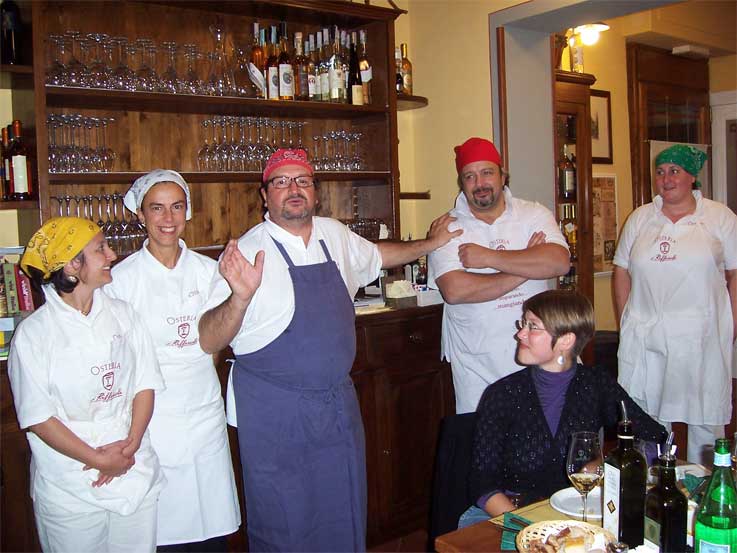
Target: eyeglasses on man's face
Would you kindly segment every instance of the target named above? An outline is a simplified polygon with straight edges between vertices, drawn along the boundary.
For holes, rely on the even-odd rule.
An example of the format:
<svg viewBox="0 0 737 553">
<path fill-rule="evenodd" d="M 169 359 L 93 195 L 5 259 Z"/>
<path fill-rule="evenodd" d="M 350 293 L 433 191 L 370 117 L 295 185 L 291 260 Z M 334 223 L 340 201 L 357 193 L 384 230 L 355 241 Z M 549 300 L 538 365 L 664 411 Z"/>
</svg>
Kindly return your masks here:
<svg viewBox="0 0 737 553">
<path fill-rule="evenodd" d="M 290 187 L 292 180 L 299 188 L 307 188 L 314 185 L 314 178 L 311 176 L 299 176 L 295 177 L 283 176 L 277 176 L 268 181 L 275 189 L 284 189 Z"/>
<path fill-rule="evenodd" d="M 545 328 L 531 321 L 526 320 L 524 317 L 514 322 L 518 331 L 526 329 L 530 332 L 541 331 L 545 331 Z"/>
</svg>

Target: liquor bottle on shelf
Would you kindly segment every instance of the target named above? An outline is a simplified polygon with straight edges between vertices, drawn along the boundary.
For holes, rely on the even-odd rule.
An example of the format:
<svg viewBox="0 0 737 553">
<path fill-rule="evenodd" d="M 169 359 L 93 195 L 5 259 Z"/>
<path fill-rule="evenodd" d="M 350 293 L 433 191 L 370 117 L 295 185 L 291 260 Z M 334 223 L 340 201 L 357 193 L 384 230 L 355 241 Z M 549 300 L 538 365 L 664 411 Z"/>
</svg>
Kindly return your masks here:
<svg viewBox="0 0 737 553">
<path fill-rule="evenodd" d="M 266 73 L 268 97 L 269 100 L 279 100 L 279 66 L 278 62 L 279 54 L 277 42 L 277 27 L 273 25 L 271 27 L 268 55 L 266 66 Z"/>
<path fill-rule="evenodd" d="M 333 41 L 333 51 L 329 61 L 329 78 L 330 102 L 337 103 L 345 103 L 347 99 L 346 94 L 346 85 L 344 69 L 344 61 L 341 50 L 340 43 L 340 33 L 336 25 Z"/>
<path fill-rule="evenodd" d="M 571 260 L 577 260 L 577 234 L 578 228 L 576 216 L 576 204 L 571 203 L 559 204 L 560 227 L 563 234 L 564 235 L 569 246 Z"/>
<path fill-rule="evenodd" d="M 294 97 L 298 100 L 305 100 L 309 99 L 308 87 L 309 63 L 309 59 L 303 52 L 302 32 L 295 32 L 295 53 L 294 62 L 295 78 L 294 82 L 295 86 Z M 303 43 L 308 47 L 308 42 Z"/>
<path fill-rule="evenodd" d="M 343 73 L 345 93 L 345 103 L 350 103 L 350 99 L 348 91 L 350 52 L 350 39 L 348 33 L 342 29 L 340 32 L 340 41 Z"/>
<path fill-rule="evenodd" d="M 360 50 L 359 57 L 358 59 L 362 82 L 364 103 L 367 104 L 372 104 L 371 84 L 372 78 L 372 66 L 367 54 L 366 37 L 366 30 L 359 30 Z"/>
<path fill-rule="evenodd" d="M 364 91 L 361 72 L 359 66 L 359 62 L 356 44 L 356 32 L 352 32 L 349 61 L 348 93 L 349 95 L 350 103 L 354 105 L 364 105 Z"/>
<path fill-rule="evenodd" d="M 686 551 L 687 537 L 687 521 L 688 501 L 686 497 L 676 486 L 676 457 L 668 452 L 659 457 L 659 474 L 657 484 L 647 492 L 645 503 L 644 534 L 644 544 L 654 551 L 665 553 L 677 553 Z"/>
<path fill-rule="evenodd" d="M 265 98 L 267 93 L 266 88 L 266 82 L 264 76 L 263 70 L 265 63 L 264 49 L 262 47 L 262 40 L 258 22 L 253 22 L 253 41 L 250 54 L 248 70 L 249 77 L 256 90 L 256 96 L 261 99 Z"/>
<path fill-rule="evenodd" d="M 0 201 L 6 200 L 6 201 L 10 199 L 10 195 L 8 190 L 9 184 L 9 173 L 10 169 L 9 167 L 10 161 L 8 156 L 9 152 L 8 128 L 3 127 L 1 131 L 2 139 L 2 149 L 0 159 Z"/>
<path fill-rule="evenodd" d="M 12 126 L 14 139 L 9 149 L 10 165 L 10 183 L 9 187 L 12 191 L 11 199 L 15 201 L 29 200 L 34 197 L 34 190 L 32 180 L 32 168 L 34 167 L 33 156 L 22 136 L 22 126 L 20 120 L 14 120 Z"/>
<path fill-rule="evenodd" d="M 295 96 L 295 84 L 294 69 L 291 56 L 290 57 L 286 22 L 281 22 L 278 64 L 279 86 L 279 100 L 294 100 Z"/>
<path fill-rule="evenodd" d="M 18 6 L 14 0 L 4 0 L 0 6 L 1 41 L 0 42 L 0 62 L 3 64 L 17 64 L 21 63 L 21 41 L 23 29 Z"/>
<path fill-rule="evenodd" d="M 644 524 L 644 510 L 647 475 L 647 463 L 642 453 L 634 447 L 634 437 L 632 421 L 628 419 L 624 402 L 622 402 L 622 418 L 618 425 L 618 446 L 610 454 L 604 462 L 603 508 L 603 527 L 611 532 L 617 540 L 628 544 L 631 549 L 643 544 Z"/>
<path fill-rule="evenodd" d="M 731 462 L 728 439 L 719 437 L 716 441 L 714 452 L 714 467 L 707 488 L 695 516 L 694 545 L 695 553 L 726 552 L 737 552 L 737 493 L 731 471 Z"/>
<path fill-rule="evenodd" d="M 331 55 L 330 50 L 329 29 L 325 28 L 322 31 L 322 47 L 320 51 L 320 83 L 321 97 L 322 101 L 330 102 L 330 59 Z"/>
<path fill-rule="evenodd" d="M 573 199 L 576 195 L 576 170 L 574 165 L 568 156 L 568 145 L 564 145 L 562 156 L 558 163 L 558 184 L 560 197 L 566 199 Z"/>
<path fill-rule="evenodd" d="M 402 75 L 401 64 L 402 61 L 401 50 L 399 47 L 395 47 L 395 85 L 397 93 L 403 93 L 403 88 L 404 84 Z"/>
<path fill-rule="evenodd" d="M 407 95 L 413 95 L 413 86 L 412 65 L 408 57 L 408 47 L 406 43 L 401 43 L 401 72 L 403 83 L 403 88 L 402 92 Z"/>
<path fill-rule="evenodd" d="M 308 94 L 309 100 L 316 101 L 321 100 L 319 68 L 319 59 L 315 44 L 315 38 L 314 34 L 309 34 L 309 53 L 305 55 L 309 58 L 308 65 Z M 320 33 L 318 33 L 318 42 L 321 42 Z"/>
</svg>

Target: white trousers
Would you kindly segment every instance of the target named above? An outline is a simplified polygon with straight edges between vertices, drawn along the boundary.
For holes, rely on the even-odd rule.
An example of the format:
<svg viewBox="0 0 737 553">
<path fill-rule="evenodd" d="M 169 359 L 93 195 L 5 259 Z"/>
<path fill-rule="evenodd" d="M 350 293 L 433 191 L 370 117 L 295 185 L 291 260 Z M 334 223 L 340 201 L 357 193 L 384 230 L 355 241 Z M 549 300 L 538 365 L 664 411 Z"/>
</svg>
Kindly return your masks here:
<svg viewBox="0 0 737 553">
<path fill-rule="evenodd" d="M 687 461 L 691 463 L 697 463 L 706 466 L 710 466 L 713 462 L 713 455 L 715 439 L 724 437 L 724 426 L 696 425 L 689 424 L 687 438 Z M 671 422 L 657 420 L 664 426 L 669 433 L 672 429 Z"/>
<path fill-rule="evenodd" d="M 150 493 L 135 513 L 125 516 L 103 509 L 90 510 L 90 504 L 80 501 L 79 508 L 68 503 L 63 506 L 38 499 L 34 501 L 34 510 L 41 548 L 46 553 L 135 553 L 156 552 L 156 534 L 158 493 Z"/>
</svg>

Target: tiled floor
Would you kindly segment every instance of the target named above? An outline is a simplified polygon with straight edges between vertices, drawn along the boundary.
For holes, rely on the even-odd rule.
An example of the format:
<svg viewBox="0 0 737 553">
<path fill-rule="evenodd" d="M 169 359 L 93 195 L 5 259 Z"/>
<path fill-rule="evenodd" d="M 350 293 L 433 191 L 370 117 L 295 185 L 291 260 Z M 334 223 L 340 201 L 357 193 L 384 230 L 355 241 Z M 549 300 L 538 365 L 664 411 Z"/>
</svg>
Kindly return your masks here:
<svg viewBox="0 0 737 553">
<path fill-rule="evenodd" d="M 369 549 L 369 553 L 387 553 L 391 552 L 412 553 L 427 552 L 427 547 L 428 533 L 424 530 L 418 530 L 410 534 Z"/>
</svg>

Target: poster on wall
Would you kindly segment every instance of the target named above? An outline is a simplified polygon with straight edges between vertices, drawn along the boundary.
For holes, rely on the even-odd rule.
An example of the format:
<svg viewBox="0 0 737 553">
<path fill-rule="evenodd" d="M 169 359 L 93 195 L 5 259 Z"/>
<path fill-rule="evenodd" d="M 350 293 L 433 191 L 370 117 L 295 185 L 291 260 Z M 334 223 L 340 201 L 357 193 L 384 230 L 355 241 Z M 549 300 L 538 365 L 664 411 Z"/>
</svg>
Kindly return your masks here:
<svg viewBox="0 0 737 553">
<path fill-rule="evenodd" d="M 618 233 L 616 196 L 616 175 L 594 175 L 592 191 L 593 195 L 593 265 L 594 273 L 607 273 L 613 270 L 613 261 Z"/>
</svg>

